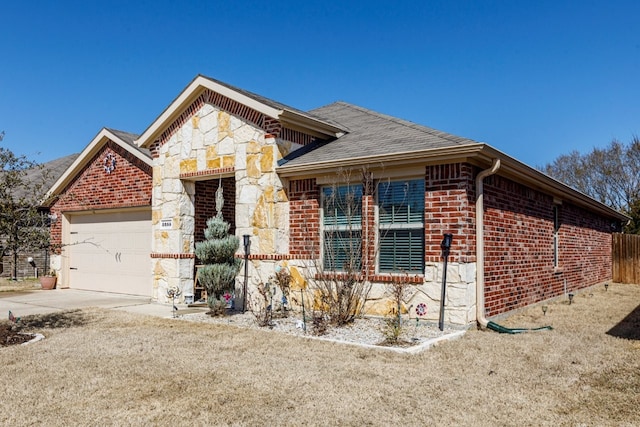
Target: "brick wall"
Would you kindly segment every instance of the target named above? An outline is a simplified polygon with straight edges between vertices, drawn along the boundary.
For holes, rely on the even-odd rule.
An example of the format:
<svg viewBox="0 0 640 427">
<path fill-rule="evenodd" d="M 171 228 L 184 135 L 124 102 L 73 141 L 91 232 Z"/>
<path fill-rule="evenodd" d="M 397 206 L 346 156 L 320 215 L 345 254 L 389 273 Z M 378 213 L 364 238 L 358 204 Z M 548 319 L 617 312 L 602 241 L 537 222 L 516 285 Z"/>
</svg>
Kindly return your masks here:
<svg viewBox="0 0 640 427">
<path fill-rule="evenodd" d="M 28 262 L 28 258 L 32 257 L 36 266 L 38 269 L 38 276 L 43 275 L 49 272 L 49 253 L 47 249 L 36 249 L 27 251 L 23 253 L 19 254 L 17 266 L 17 279 L 32 277 L 35 277 L 35 268 Z M 9 255 L 2 258 L 2 264 L 0 264 L 0 277 L 13 278 L 13 255 Z"/>
<path fill-rule="evenodd" d="M 294 180 L 289 182 L 290 219 L 289 242 L 289 255 L 302 259 L 318 258 L 320 251 L 320 191 L 315 179 L 305 179 L 303 180 Z"/>
<path fill-rule="evenodd" d="M 559 207 L 559 267 L 554 267 L 553 233 L 554 229 L 553 211 L 554 203 L 553 197 L 495 174 L 485 180 L 485 295 L 487 316 L 492 316 L 563 294 L 566 279 L 568 292 L 611 279 L 611 236 L 609 220 L 566 202 Z M 452 233 L 454 237 L 449 262 L 475 263 L 475 177 L 480 169 L 466 163 L 427 166 L 425 170 L 425 262 L 442 262 L 441 242 L 444 233 Z M 290 255 L 297 258 L 311 258 L 314 254 L 311 248 L 317 251 L 320 243 L 319 188 L 313 179 L 290 181 L 289 191 L 290 207 Z M 374 197 L 365 194 L 363 198 L 363 234 L 367 234 L 367 224 L 374 230 Z M 376 240 L 370 235 L 363 247 L 363 265 L 369 275 L 375 273 L 375 250 L 366 246 L 366 242 Z M 372 280 L 386 282 L 390 278 L 375 274 Z"/>
<path fill-rule="evenodd" d="M 151 167 L 144 162 L 115 143 L 108 141 L 105 145 L 88 163 L 58 197 L 51 207 L 51 214 L 57 215 L 58 219 L 51 224 L 51 240 L 54 245 L 61 243 L 62 214 L 66 212 L 81 211 L 91 209 L 104 209 L 143 206 L 151 206 L 152 173 Z M 105 156 L 109 153 L 115 156 L 116 164 L 115 169 L 109 174 L 105 172 L 104 163 Z"/>
<path fill-rule="evenodd" d="M 440 247 L 444 233 L 453 233 L 453 243 L 449 258 L 449 262 L 475 262 L 475 225 L 474 221 L 475 213 L 474 168 L 470 164 L 463 163 L 436 165 L 427 166 L 425 173 L 425 262 L 442 262 L 442 251 Z"/>
<path fill-rule="evenodd" d="M 204 232 L 207 220 L 216 215 L 215 194 L 218 188 L 219 179 L 211 179 L 213 180 L 199 181 L 195 182 L 195 219 L 194 242 L 199 242 L 205 239 Z M 223 178 L 222 180 L 224 203 L 222 211 L 223 217 L 230 225 L 230 233 L 235 234 L 235 177 Z"/>
<path fill-rule="evenodd" d="M 425 261 L 430 262 L 442 262 L 442 254 L 440 244 L 444 233 L 454 233 L 454 243 L 449 260 L 453 262 L 475 262 L 475 227 L 474 223 L 475 207 L 473 203 L 474 192 L 473 188 L 474 167 L 468 164 L 428 165 L 425 172 Z M 319 189 L 313 179 L 290 181 L 290 252 L 292 256 L 312 257 L 313 249 L 319 251 L 320 234 L 319 211 Z M 363 266 L 368 276 L 377 281 L 390 281 L 391 275 L 376 275 L 376 250 L 375 237 L 377 230 L 377 224 L 375 220 L 375 197 L 370 191 L 366 191 L 363 200 Z"/>
<path fill-rule="evenodd" d="M 552 197 L 502 177 L 495 175 L 485 179 L 485 304 L 488 317 L 563 294 L 565 281 L 569 291 L 595 284 L 611 278 L 611 237 L 608 227 L 610 221 L 565 202 L 560 206 L 559 215 L 560 222 L 559 267 L 554 269 L 553 233 L 554 229 L 553 213 L 554 201 Z"/>
</svg>

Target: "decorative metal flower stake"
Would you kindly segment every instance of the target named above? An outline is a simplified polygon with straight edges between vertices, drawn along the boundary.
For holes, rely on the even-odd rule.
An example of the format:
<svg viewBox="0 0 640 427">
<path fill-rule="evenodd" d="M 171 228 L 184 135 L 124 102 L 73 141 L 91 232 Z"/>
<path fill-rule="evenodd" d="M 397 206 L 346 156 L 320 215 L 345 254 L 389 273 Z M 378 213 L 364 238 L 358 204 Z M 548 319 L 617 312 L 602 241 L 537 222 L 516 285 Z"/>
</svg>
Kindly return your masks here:
<svg viewBox="0 0 640 427">
<path fill-rule="evenodd" d="M 420 319 L 425 316 L 426 316 L 427 312 L 427 307 L 425 303 L 419 303 L 416 307 L 415 311 L 416 315 L 416 322 L 414 330 L 414 336 L 417 335 L 417 331 Z M 419 339 L 414 337 L 414 338 L 411 339 L 414 341 L 419 341 Z"/>
<path fill-rule="evenodd" d="M 176 305 L 175 304 L 175 298 L 177 298 L 181 293 L 180 289 L 177 287 L 171 287 L 167 289 L 167 295 L 172 301 L 172 317 L 174 318 L 176 317 L 176 313 L 178 309 Z"/>
</svg>

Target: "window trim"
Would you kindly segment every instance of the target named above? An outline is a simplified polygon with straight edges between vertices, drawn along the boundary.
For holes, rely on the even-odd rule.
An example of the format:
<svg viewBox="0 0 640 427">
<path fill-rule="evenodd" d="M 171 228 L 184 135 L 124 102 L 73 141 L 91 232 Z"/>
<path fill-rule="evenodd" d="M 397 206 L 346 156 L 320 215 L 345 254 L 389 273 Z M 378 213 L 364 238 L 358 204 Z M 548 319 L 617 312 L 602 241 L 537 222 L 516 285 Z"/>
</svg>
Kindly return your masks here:
<svg viewBox="0 0 640 427">
<path fill-rule="evenodd" d="M 423 275 L 426 266 L 424 253 L 425 247 L 425 191 L 424 176 L 417 176 L 413 176 L 401 177 L 393 179 L 378 180 L 375 184 L 376 191 L 374 220 L 376 231 L 377 252 L 375 262 L 375 270 L 377 275 L 395 275 L 400 274 Z M 410 182 L 413 181 L 420 181 L 422 186 L 421 199 L 421 222 L 386 223 L 382 223 L 380 219 L 380 197 L 379 189 L 381 184 L 396 182 Z M 421 254 L 420 261 L 420 269 L 407 271 L 399 270 L 385 270 L 381 269 L 382 245 L 382 240 L 384 237 L 381 232 L 387 233 L 394 230 L 415 230 L 420 232 L 422 238 L 420 251 L 417 251 Z M 410 247 L 405 249 L 411 253 Z"/>
<path fill-rule="evenodd" d="M 343 273 L 349 271 L 345 269 L 328 266 L 326 256 L 327 240 L 326 236 L 328 232 L 336 234 L 346 232 L 355 232 L 359 234 L 360 238 L 359 253 L 359 267 L 353 270 L 362 272 L 362 250 L 363 228 L 362 224 L 363 220 L 362 204 L 363 192 L 363 184 L 339 183 L 321 187 L 320 192 L 321 197 L 320 210 L 320 222 L 321 228 L 320 232 L 321 248 L 321 263 L 323 270 L 333 273 Z M 325 194 L 325 189 L 334 189 L 345 188 L 354 188 L 356 193 L 360 191 L 360 219 L 359 224 L 357 221 L 351 224 L 325 224 L 325 205 L 326 201 Z"/>
<path fill-rule="evenodd" d="M 553 207 L 553 265 L 554 269 L 560 268 L 560 225 L 560 205 L 556 203 Z"/>
</svg>

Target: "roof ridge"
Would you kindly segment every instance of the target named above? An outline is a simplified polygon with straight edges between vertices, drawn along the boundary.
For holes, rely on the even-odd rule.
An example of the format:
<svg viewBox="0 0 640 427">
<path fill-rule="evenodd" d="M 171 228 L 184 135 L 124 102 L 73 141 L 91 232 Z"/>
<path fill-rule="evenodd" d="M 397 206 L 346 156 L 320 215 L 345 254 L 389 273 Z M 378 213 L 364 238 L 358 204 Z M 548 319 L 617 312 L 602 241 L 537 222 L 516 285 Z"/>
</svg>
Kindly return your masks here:
<svg viewBox="0 0 640 427">
<path fill-rule="evenodd" d="M 139 138 L 140 135 L 134 133 L 107 127 L 104 127 L 104 129 L 112 133 L 121 139 L 125 142 L 131 145 L 135 145 L 134 141 L 138 138 Z"/>
<path fill-rule="evenodd" d="M 118 133 L 132 135 L 137 137 L 139 135 L 135 133 L 122 130 L 108 127 L 105 127 L 106 130 L 108 130 L 112 132 L 116 132 Z"/>
<path fill-rule="evenodd" d="M 246 89 L 241 88 L 225 82 L 199 73 L 198 76 L 237 92 L 251 98 L 256 101 L 280 110 L 286 110 L 317 121 L 333 124 L 322 118 L 312 114 L 310 112 L 299 109 L 290 105 L 275 100 L 266 96 L 261 95 Z"/>
</svg>

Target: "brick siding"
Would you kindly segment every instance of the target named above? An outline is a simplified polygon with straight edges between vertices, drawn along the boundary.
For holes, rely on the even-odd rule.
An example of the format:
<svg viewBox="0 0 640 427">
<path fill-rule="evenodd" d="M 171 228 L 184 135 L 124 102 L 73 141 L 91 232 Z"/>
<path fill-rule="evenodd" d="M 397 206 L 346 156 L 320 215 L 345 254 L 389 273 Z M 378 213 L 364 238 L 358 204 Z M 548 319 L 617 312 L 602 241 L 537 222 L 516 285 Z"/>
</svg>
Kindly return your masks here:
<svg viewBox="0 0 640 427">
<path fill-rule="evenodd" d="M 62 215 L 66 212 L 80 211 L 92 209 L 110 209 L 151 205 L 152 171 L 150 166 L 117 144 L 109 140 L 105 145 L 86 165 L 63 191 L 51 207 L 50 212 L 59 218 L 51 224 L 51 241 L 54 246 L 61 244 L 62 234 Z M 109 153 L 114 154 L 116 162 L 115 170 L 109 174 L 105 172 L 104 163 L 105 156 Z"/>
<path fill-rule="evenodd" d="M 485 296 L 487 316 L 492 316 L 564 294 L 565 281 L 568 291 L 590 286 L 610 279 L 612 266 L 610 221 L 567 202 L 561 204 L 559 210 L 559 266 L 555 269 L 553 259 L 553 213 L 554 201 L 553 197 L 495 174 L 485 179 Z M 425 262 L 442 262 L 441 242 L 444 233 L 452 233 L 454 237 L 449 262 L 476 263 L 475 220 L 475 178 L 480 170 L 469 163 L 426 166 L 425 171 Z M 289 182 L 290 212 L 290 257 L 299 259 L 318 258 L 320 246 L 320 190 L 314 178 Z M 395 276 L 390 275 L 375 275 L 375 248 L 365 246 L 367 241 L 375 240 L 372 234 L 363 245 L 363 271 L 376 282 L 390 282 Z M 366 193 L 363 197 L 363 235 L 367 234 L 366 225 L 375 233 L 374 198 Z M 421 282 L 421 276 L 411 277 L 411 282 Z"/>
<path fill-rule="evenodd" d="M 365 185 L 364 194 L 362 198 L 362 269 L 365 277 L 370 278 L 376 275 L 376 266 L 377 246 L 376 242 L 377 228 L 377 224 L 375 216 L 375 199 L 372 193 L 372 189 L 367 189 Z"/>
<path fill-rule="evenodd" d="M 205 239 L 204 232 L 207 220 L 217 214 L 216 210 L 215 193 L 218 189 L 219 179 L 211 179 L 213 180 L 199 181 L 195 182 L 195 222 L 194 241 L 199 242 Z M 222 211 L 223 217 L 230 225 L 230 233 L 235 234 L 235 178 L 231 177 L 222 179 L 224 202 Z"/>
<path fill-rule="evenodd" d="M 560 216 L 559 267 L 554 269 L 553 231 L 554 227 L 553 214 L 554 201 L 552 197 L 499 176 L 493 176 L 485 179 L 485 304 L 488 317 L 564 294 L 565 279 L 569 291 L 585 287 L 610 279 L 611 275 L 611 235 L 609 229 L 609 221 L 566 202 L 560 206 Z"/>
<path fill-rule="evenodd" d="M 474 169 L 472 165 L 463 163 L 435 165 L 426 166 L 425 177 L 425 262 L 442 262 L 442 255 L 441 244 L 444 232 L 453 234 L 453 243 L 449 258 L 449 262 L 475 262 L 475 210 Z"/>
<path fill-rule="evenodd" d="M 290 219 L 289 247 L 290 255 L 303 259 L 313 259 L 319 257 L 320 251 L 320 191 L 315 179 L 306 179 L 302 180 L 294 180 L 289 183 Z"/>
</svg>

